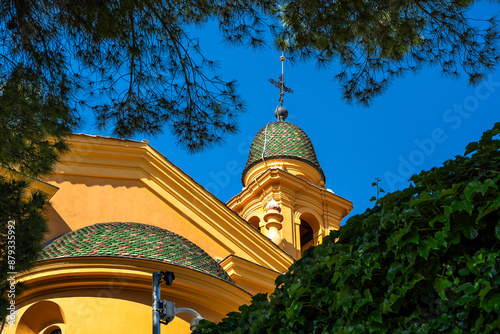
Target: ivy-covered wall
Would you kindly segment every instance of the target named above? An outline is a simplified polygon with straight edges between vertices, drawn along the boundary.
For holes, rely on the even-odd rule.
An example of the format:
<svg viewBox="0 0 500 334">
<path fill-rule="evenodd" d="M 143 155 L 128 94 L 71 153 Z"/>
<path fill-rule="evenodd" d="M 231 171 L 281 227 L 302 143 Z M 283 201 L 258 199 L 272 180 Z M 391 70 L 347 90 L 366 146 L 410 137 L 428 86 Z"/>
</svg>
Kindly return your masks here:
<svg viewBox="0 0 500 334">
<path fill-rule="evenodd" d="M 308 249 L 303 258 L 294 264 L 287 273 L 276 280 L 277 289 L 267 299 L 267 295 L 256 295 L 251 305 L 240 307 L 240 312 L 231 313 L 219 324 L 201 322 L 198 333 L 208 334 L 229 333 L 388 333 L 500 333 L 500 138 L 500 122 L 493 129 L 484 133 L 481 140 L 468 145 L 464 155 L 445 162 L 442 166 L 411 177 L 412 187 L 389 194 L 377 201 L 375 207 L 349 219 L 343 227 L 324 240 L 322 245 Z"/>
</svg>

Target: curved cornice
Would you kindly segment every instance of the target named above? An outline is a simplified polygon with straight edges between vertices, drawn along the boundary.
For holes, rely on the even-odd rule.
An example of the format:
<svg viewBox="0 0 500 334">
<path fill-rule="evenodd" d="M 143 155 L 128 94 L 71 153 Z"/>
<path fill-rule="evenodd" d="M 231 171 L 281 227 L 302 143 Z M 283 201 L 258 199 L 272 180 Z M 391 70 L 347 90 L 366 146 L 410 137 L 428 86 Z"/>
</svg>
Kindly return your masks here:
<svg viewBox="0 0 500 334">
<path fill-rule="evenodd" d="M 168 264 L 160 264 L 153 261 L 136 259 L 96 257 L 93 258 L 78 258 L 60 259 L 39 261 L 34 269 L 29 272 L 16 276 L 17 280 L 25 283 L 31 287 L 20 296 L 16 298 L 16 302 L 20 307 L 33 300 L 45 296 L 77 290 L 100 289 L 109 297 L 113 297 L 113 291 L 128 290 L 151 294 L 152 273 L 160 271 L 172 271 L 176 276 L 173 287 L 162 285 L 162 293 L 171 297 L 188 300 L 192 303 L 211 307 L 216 312 L 223 315 L 230 309 L 236 309 L 239 305 L 250 302 L 251 294 L 236 285 L 209 275 L 182 267 Z M 217 299 L 217 303 L 210 302 Z"/>
<path fill-rule="evenodd" d="M 339 221 L 348 214 L 352 210 L 353 206 L 352 202 L 338 195 L 334 194 L 331 190 L 314 185 L 305 180 L 279 168 L 269 168 L 258 176 L 239 194 L 230 199 L 227 203 L 229 207 L 238 212 L 245 212 L 249 209 L 245 206 L 249 206 L 255 205 L 252 199 L 266 189 L 279 188 L 281 192 L 296 203 L 306 206 L 313 207 L 320 205 L 323 206 L 321 203 L 327 204 L 330 212 L 335 215 Z"/>
</svg>

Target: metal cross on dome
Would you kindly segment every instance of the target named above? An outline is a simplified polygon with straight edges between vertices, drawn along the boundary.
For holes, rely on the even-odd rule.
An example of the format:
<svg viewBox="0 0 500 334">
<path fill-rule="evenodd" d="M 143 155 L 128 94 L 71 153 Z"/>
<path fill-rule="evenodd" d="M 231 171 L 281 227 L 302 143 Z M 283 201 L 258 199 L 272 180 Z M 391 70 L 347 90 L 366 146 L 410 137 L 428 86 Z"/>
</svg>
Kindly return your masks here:
<svg viewBox="0 0 500 334">
<path fill-rule="evenodd" d="M 285 86 L 284 81 L 283 71 L 284 67 L 284 63 L 286 59 L 283 53 L 283 51 L 281 57 L 280 55 L 280 60 L 282 63 L 282 72 L 280 76 L 279 74 L 279 81 L 275 81 L 274 79 L 268 79 L 270 83 L 271 83 L 276 87 L 280 89 L 280 98 L 279 96 L 280 107 L 284 106 L 283 105 L 283 100 L 284 94 L 285 92 L 289 93 L 293 93 L 295 92 L 291 89 Z"/>
</svg>

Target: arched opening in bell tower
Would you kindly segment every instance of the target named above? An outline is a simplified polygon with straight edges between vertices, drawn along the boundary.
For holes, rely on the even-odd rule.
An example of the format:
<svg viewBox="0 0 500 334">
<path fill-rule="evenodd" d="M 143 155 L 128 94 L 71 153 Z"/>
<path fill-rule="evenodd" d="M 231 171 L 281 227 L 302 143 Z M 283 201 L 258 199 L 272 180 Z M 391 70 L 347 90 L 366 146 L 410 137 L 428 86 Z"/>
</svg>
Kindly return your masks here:
<svg viewBox="0 0 500 334">
<path fill-rule="evenodd" d="M 312 246 L 316 246 L 318 244 L 318 240 L 320 232 L 320 225 L 318 220 L 316 216 L 310 212 L 307 211 L 300 214 L 300 227 L 299 231 L 300 235 L 300 254 L 303 254 L 306 249 Z"/>
<path fill-rule="evenodd" d="M 253 216 L 248 219 L 249 224 L 255 228 L 256 229 L 260 231 L 260 218 L 257 216 Z"/>
<path fill-rule="evenodd" d="M 300 227 L 300 243 L 302 255 L 306 249 L 314 244 L 314 232 L 311 226 L 304 219 L 300 219 L 301 222 Z"/>
</svg>

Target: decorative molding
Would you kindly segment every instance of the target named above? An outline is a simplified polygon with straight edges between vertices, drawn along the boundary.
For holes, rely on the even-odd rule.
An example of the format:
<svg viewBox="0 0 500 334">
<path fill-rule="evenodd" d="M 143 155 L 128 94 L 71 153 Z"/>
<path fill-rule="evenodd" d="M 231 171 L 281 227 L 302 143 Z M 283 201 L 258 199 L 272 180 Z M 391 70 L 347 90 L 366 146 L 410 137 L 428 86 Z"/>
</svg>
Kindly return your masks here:
<svg viewBox="0 0 500 334">
<path fill-rule="evenodd" d="M 266 268 L 237 256 L 231 255 L 221 261 L 220 264 L 223 268 L 230 276 L 233 281 L 240 286 L 253 293 L 264 292 L 271 292 L 276 288 L 274 283 L 277 277 L 280 273 L 276 271 Z"/>
<path fill-rule="evenodd" d="M 353 208 L 352 202 L 345 199 L 324 188 L 313 184 L 296 175 L 279 168 L 268 168 L 260 174 L 239 194 L 235 196 L 227 203 L 229 207 L 241 213 L 244 218 L 258 207 L 263 207 L 267 202 L 267 198 L 254 196 L 254 189 L 261 189 L 266 193 L 272 193 L 273 198 L 282 204 L 283 214 L 284 219 L 282 223 L 281 235 L 283 240 L 284 249 L 296 259 L 300 258 L 301 254 L 300 250 L 299 221 L 300 216 L 307 213 L 312 215 L 317 224 L 314 228 L 314 238 L 319 244 L 323 237 L 329 234 L 330 230 L 340 228 L 340 222 Z M 253 167 L 257 169 L 258 165 Z"/>
<path fill-rule="evenodd" d="M 160 264 L 153 261 L 124 258 L 83 258 L 78 258 L 47 260 L 38 262 L 37 266 L 28 273 L 20 274 L 17 279 L 27 284 L 31 287 L 15 300 L 20 308 L 39 298 L 66 291 L 97 289 L 110 293 L 114 290 L 123 290 L 134 291 L 151 295 L 152 272 L 169 270 L 175 274 L 175 287 L 162 286 L 162 294 L 171 298 L 178 298 L 188 300 L 193 303 L 208 307 L 222 316 L 230 309 L 236 309 L 242 304 L 250 302 L 251 293 L 231 283 L 197 271 L 169 264 Z M 218 303 L 212 303 L 215 299 Z"/>
</svg>

